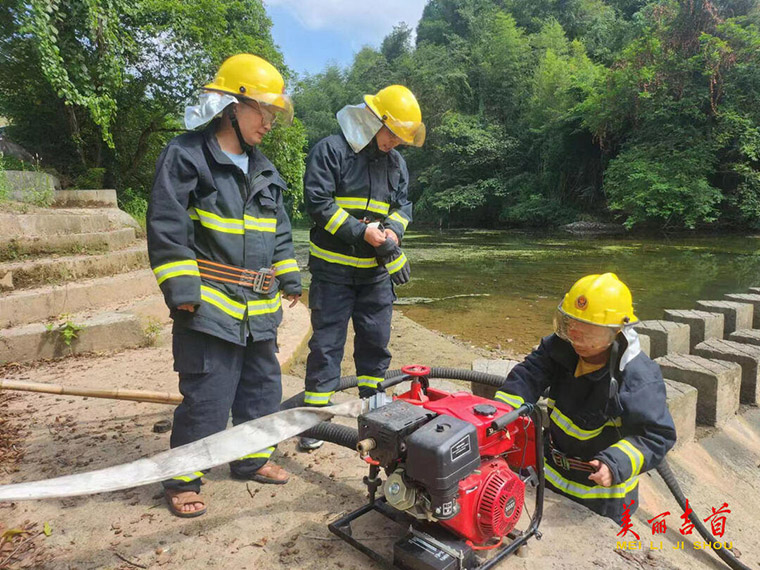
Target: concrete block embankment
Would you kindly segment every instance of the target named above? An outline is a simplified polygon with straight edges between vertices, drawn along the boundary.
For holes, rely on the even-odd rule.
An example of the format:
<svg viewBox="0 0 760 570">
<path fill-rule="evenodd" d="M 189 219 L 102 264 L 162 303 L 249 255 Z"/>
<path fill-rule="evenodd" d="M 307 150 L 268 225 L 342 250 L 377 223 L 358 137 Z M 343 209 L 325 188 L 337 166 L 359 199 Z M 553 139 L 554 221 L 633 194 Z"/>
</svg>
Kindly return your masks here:
<svg viewBox="0 0 760 570">
<path fill-rule="evenodd" d="M 724 315 L 724 338 L 736 330 L 752 328 L 753 314 L 754 309 L 751 304 L 730 301 L 710 300 L 701 300 L 696 303 L 697 309 L 708 312 L 720 313 Z"/>
<path fill-rule="evenodd" d="M 650 320 L 646 321 L 642 321 L 634 327 L 641 337 L 641 334 L 650 338 L 650 357 L 655 358 L 671 354 L 686 354 L 689 352 L 690 336 L 690 329 L 688 325 L 680 323 L 663 320 Z"/>
<path fill-rule="evenodd" d="M 696 355 L 712 359 L 737 363 L 741 366 L 742 372 L 741 380 L 740 401 L 747 404 L 758 404 L 758 389 L 760 385 L 757 378 L 760 374 L 760 347 L 722 339 L 710 339 L 697 345 L 692 353 Z"/>
<path fill-rule="evenodd" d="M 728 336 L 728 340 L 746 344 L 760 346 L 760 329 L 742 329 L 744 330 L 739 330 L 732 333 Z"/>
<path fill-rule="evenodd" d="M 665 310 L 664 313 L 665 320 L 681 323 L 688 325 L 690 330 L 690 349 L 693 349 L 699 343 L 712 338 L 722 339 L 724 328 L 724 318 L 723 314 L 694 310 Z"/>
<path fill-rule="evenodd" d="M 664 356 L 655 360 L 661 368 L 665 378 L 693 386 L 698 390 L 697 398 L 696 419 L 700 424 L 712 426 L 721 426 L 733 417 L 739 408 L 739 400 L 742 370 L 738 364 L 732 362 L 713 360 L 694 355 L 682 354 Z"/>
<path fill-rule="evenodd" d="M 730 301 L 751 304 L 754 308 L 751 328 L 760 328 L 760 294 L 742 293 L 735 294 L 726 294 L 725 298 Z"/>
<path fill-rule="evenodd" d="M 665 380 L 667 404 L 676 428 L 677 438 L 676 447 L 679 447 L 693 440 L 695 436 L 698 392 L 698 390 L 692 386 L 687 384 L 670 380 Z"/>
</svg>

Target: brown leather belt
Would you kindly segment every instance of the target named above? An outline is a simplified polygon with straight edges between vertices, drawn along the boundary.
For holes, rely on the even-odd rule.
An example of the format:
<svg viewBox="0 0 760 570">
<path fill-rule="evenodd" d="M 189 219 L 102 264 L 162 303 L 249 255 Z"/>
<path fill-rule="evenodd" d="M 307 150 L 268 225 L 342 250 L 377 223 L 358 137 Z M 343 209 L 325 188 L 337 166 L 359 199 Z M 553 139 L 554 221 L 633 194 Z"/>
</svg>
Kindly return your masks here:
<svg viewBox="0 0 760 570">
<path fill-rule="evenodd" d="M 197 259 L 200 276 L 211 280 L 235 284 L 248 287 L 258 293 L 268 293 L 271 289 L 274 282 L 275 272 L 273 268 L 262 268 L 257 271 L 224 264 L 201 259 Z"/>
</svg>

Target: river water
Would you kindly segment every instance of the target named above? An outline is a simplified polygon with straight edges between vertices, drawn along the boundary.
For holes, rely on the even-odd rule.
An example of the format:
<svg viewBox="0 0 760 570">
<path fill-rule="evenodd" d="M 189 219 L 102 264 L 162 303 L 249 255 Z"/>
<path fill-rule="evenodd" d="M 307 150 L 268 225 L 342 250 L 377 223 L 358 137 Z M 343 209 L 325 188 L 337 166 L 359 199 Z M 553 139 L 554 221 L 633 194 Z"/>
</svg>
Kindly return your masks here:
<svg viewBox="0 0 760 570">
<path fill-rule="evenodd" d="M 745 292 L 749 286 L 760 286 L 760 236 L 652 237 L 574 237 L 567 234 L 541 234 L 505 231 L 466 230 L 437 233 L 408 232 L 403 246 L 412 267 L 412 281 L 396 289 L 399 299 L 398 310 L 422 325 L 482 347 L 520 354 L 527 353 L 541 337 L 551 332 L 554 310 L 564 294 L 576 279 L 591 273 L 615 272 L 632 290 L 636 315 L 642 319 L 662 318 L 663 309 L 692 309 L 698 299 L 720 299 L 724 293 Z M 299 230 L 295 235 L 300 262 L 308 245 L 307 233 Z"/>
</svg>

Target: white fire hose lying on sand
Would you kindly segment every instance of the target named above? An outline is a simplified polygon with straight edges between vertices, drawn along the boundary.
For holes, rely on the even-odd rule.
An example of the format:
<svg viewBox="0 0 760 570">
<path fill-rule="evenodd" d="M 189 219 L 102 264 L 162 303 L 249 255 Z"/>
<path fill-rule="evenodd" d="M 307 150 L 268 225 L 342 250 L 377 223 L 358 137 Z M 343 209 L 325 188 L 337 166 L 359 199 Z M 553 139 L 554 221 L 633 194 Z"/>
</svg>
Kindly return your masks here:
<svg viewBox="0 0 760 570">
<path fill-rule="evenodd" d="M 254 451 L 275 445 L 336 416 L 355 418 L 375 405 L 373 399 L 365 400 L 354 400 L 326 408 L 293 408 L 253 420 L 180 447 L 129 463 L 88 472 L 32 482 L 6 485 L 0 485 L 0 501 L 10 501 L 68 497 L 120 490 L 162 481 L 174 477 L 223 465 Z"/>
</svg>

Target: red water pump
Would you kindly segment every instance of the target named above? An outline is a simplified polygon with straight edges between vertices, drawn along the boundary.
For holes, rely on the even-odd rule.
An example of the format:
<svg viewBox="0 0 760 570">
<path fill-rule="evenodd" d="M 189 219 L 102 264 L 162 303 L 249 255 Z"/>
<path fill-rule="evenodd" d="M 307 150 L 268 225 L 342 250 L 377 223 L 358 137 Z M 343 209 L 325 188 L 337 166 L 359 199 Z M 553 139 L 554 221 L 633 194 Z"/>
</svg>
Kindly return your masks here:
<svg viewBox="0 0 760 570">
<path fill-rule="evenodd" d="M 350 522 L 372 509 L 404 524 L 412 523 L 409 533 L 394 545 L 394 567 L 420 569 L 485 569 L 523 544 L 530 536 L 537 535 L 543 501 L 543 462 L 535 459 L 542 456 L 540 417 L 531 404 L 516 410 L 506 404 L 462 392 L 449 393 L 429 386 L 429 367 L 410 366 L 402 369 L 404 376 L 384 381 L 383 388 L 409 380 L 413 381 L 409 390 L 359 417 L 359 452 L 371 466 L 365 481 L 370 491 L 370 504 L 330 526 L 331 530 L 375 559 L 388 563 L 351 536 Z M 513 532 L 523 512 L 526 483 L 537 487 L 536 508 L 527 532 Z M 488 550 L 499 552 L 487 561 L 480 561 L 477 555 Z M 388 477 L 382 482 L 379 476 L 381 468 Z M 375 500 L 376 491 L 382 488 L 382 498 Z M 452 565 L 441 563 L 449 558 Z"/>
</svg>

